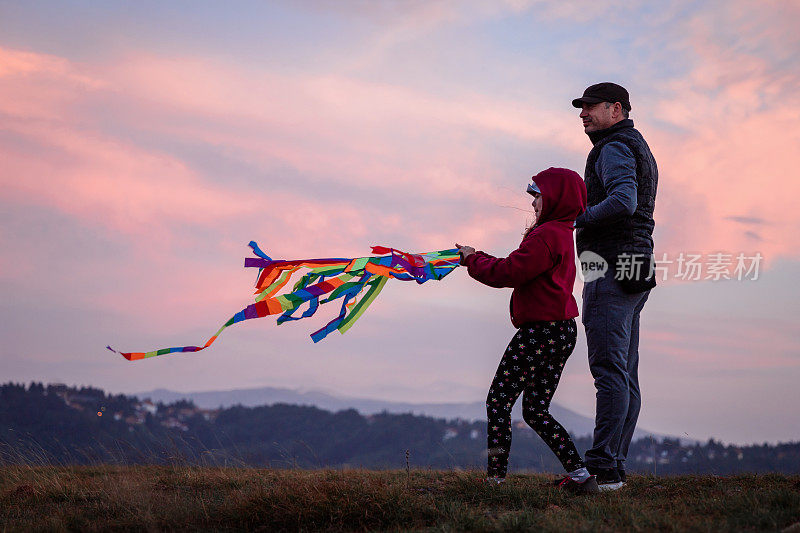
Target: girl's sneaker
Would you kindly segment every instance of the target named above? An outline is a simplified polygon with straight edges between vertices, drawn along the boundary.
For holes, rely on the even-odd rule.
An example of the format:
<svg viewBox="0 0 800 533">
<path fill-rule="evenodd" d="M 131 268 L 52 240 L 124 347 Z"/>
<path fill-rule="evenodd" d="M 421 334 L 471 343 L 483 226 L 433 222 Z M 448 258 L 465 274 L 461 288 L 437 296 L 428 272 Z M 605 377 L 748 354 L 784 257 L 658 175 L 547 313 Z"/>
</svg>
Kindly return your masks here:
<svg viewBox="0 0 800 533">
<path fill-rule="evenodd" d="M 561 489 L 566 490 L 574 494 L 582 495 L 589 494 L 598 494 L 600 491 L 595 475 L 592 475 L 583 482 L 578 482 L 574 480 L 569 476 L 560 481 L 558 485 Z"/>
<path fill-rule="evenodd" d="M 505 477 L 490 476 L 485 479 L 485 483 L 489 485 L 496 486 L 505 483 Z"/>
</svg>

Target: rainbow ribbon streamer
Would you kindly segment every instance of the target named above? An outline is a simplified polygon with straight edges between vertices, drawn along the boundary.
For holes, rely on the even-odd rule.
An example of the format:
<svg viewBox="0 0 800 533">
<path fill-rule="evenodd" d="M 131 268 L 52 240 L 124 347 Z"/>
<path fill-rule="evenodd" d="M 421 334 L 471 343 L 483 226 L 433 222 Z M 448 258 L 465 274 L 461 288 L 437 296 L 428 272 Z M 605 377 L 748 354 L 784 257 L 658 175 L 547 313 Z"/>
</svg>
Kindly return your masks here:
<svg viewBox="0 0 800 533">
<path fill-rule="evenodd" d="M 320 305 L 341 298 L 342 304 L 339 315 L 322 328 L 310 335 L 315 344 L 335 330 L 345 333 L 373 302 L 390 278 L 406 281 L 415 281 L 420 284 L 432 279 L 441 280 L 459 265 L 458 249 L 451 249 L 420 254 L 412 254 L 381 246 L 372 247 L 372 254 L 386 254 L 378 257 L 310 259 L 304 260 L 273 260 L 260 249 L 254 240 L 249 245 L 256 257 L 245 258 L 245 267 L 258 267 L 254 304 L 249 305 L 229 319 L 203 346 L 188 346 L 168 348 L 149 352 L 118 352 L 109 346 L 107 348 L 131 361 L 172 353 L 200 351 L 210 346 L 226 327 L 246 320 L 279 314 L 277 324 L 313 316 Z M 277 295 L 300 269 L 310 269 L 295 284 L 291 293 Z M 309 307 L 299 316 L 293 316 L 307 302 Z"/>
</svg>

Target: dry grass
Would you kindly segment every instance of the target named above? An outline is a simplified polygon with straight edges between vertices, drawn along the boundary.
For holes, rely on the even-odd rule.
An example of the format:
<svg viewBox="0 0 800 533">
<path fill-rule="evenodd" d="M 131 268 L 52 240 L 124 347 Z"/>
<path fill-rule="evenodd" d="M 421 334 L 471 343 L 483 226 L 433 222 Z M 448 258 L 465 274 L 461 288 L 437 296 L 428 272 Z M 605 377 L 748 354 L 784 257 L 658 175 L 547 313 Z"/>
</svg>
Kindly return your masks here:
<svg viewBox="0 0 800 533">
<path fill-rule="evenodd" d="M 624 490 L 592 497 L 573 497 L 550 485 L 551 477 L 538 475 L 513 475 L 503 487 L 484 486 L 480 472 L 329 470 L 267 470 L 177 466 L 102 467 L 0 466 L 0 530 L 187 530 L 339 531 L 408 530 L 431 531 L 689 531 L 780 530 L 800 522 L 800 477 L 776 475 L 727 477 L 689 476 L 666 478 L 632 476 Z"/>
</svg>

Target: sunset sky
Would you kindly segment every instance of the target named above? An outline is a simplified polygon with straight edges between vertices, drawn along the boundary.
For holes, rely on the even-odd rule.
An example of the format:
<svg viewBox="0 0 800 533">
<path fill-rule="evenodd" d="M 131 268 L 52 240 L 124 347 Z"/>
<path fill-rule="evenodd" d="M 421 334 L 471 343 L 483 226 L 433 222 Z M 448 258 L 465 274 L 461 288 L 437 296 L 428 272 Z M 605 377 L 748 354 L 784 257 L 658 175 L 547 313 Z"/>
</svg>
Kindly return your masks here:
<svg viewBox="0 0 800 533">
<path fill-rule="evenodd" d="M 525 186 L 532 175 L 552 165 L 582 171 L 591 145 L 570 102 L 592 83 L 614 80 L 630 90 L 633 121 L 652 147 L 660 172 L 655 218 L 656 257 L 672 260 L 642 313 L 640 376 L 644 395 L 640 426 L 660 433 L 746 444 L 800 439 L 800 330 L 798 326 L 800 259 L 800 3 L 793 1 L 410 1 L 188 2 L 0 2 L 0 382 L 61 382 L 129 393 L 162 387 L 185 392 L 267 386 L 323 390 L 342 395 L 417 402 L 481 401 L 513 330 L 507 315 L 509 292 L 478 285 L 459 268 L 445 280 L 421 285 L 393 282 L 347 335 L 333 334 L 316 346 L 307 335 L 338 314 L 338 305 L 323 306 L 313 319 L 276 326 L 272 317 L 231 327 L 205 352 L 129 362 L 104 347 L 135 351 L 204 343 L 232 314 L 251 302 L 254 273 L 241 267 L 252 239 L 275 259 L 367 256 L 373 244 L 420 252 L 448 248 L 456 241 L 502 256 L 515 248 L 532 216 Z M 583 329 L 554 401 L 593 417 L 594 394 Z M 679 279 L 676 258 L 699 254 L 704 267 L 719 253 L 735 257 L 762 255 L 759 271 L 739 280 Z"/>
</svg>

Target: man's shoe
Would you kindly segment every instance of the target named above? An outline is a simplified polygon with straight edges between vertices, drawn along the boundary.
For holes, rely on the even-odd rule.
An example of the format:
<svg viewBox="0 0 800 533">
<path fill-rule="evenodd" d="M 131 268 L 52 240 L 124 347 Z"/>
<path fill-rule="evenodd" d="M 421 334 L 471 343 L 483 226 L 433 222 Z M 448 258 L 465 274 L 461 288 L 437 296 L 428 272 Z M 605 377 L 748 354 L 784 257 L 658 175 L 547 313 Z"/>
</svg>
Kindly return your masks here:
<svg viewBox="0 0 800 533">
<path fill-rule="evenodd" d="M 592 475 L 581 483 L 574 480 L 569 476 L 567 476 L 557 484 L 562 489 L 577 495 L 598 494 L 600 491 L 595 475 Z"/>
<path fill-rule="evenodd" d="M 608 491 L 621 489 L 624 484 L 616 468 L 599 468 L 590 466 L 586 468 L 595 476 L 600 491 Z"/>
</svg>

